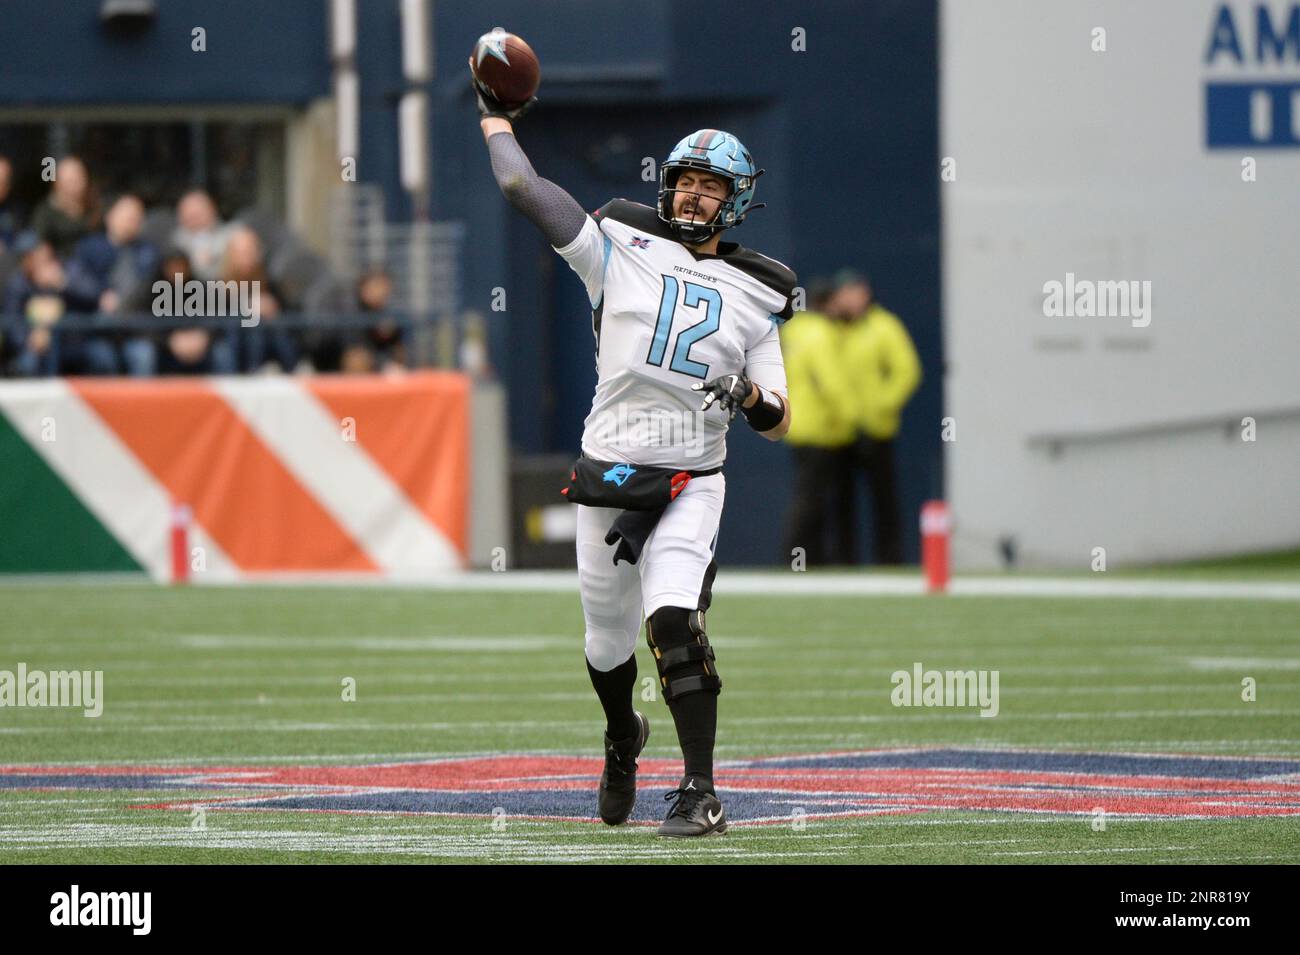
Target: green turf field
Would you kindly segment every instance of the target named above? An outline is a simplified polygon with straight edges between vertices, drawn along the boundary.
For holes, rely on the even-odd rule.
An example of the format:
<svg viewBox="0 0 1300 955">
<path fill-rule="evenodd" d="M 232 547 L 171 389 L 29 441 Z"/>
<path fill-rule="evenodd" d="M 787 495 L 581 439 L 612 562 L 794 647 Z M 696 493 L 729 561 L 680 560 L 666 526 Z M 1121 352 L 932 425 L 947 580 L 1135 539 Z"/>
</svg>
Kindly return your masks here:
<svg viewBox="0 0 1300 955">
<path fill-rule="evenodd" d="M 24 584 L 0 584 L 0 668 L 104 670 L 104 715 L 94 720 L 68 709 L 0 707 L 0 766 L 223 766 L 358 765 L 414 761 L 453 754 L 599 755 L 602 721 L 583 666 L 581 610 L 576 593 L 450 592 L 389 588 L 159 588 L 144 584 Z M 1287 600 L 740 596 L 718 591 L 708 621 L 724 684 L 717 758 L 932 746 L 1300 758 L 1300 602 Z M 647 825 L 613 829 L 586 822 L 380 812 L 208 811 L 201 830 L 188 810 L 131 808 L 152 803 L 257 794 L 253 791 L 0 788 L 0 862 L 706 861 L 721 862 L 1300 862 L 1297 815 L 1247 818 L 1108 818 L 1102 831 L 1090 815 L 955 808 L 732 827 L 726 836 L 682 843 L 659 840 Z M 890 674 L 916 662 L 928 668 L 999 670 L 1000 712 L 988 719 L 971 709 L 892 706 Z M 646 758 L 680 758 L 667 708 L 656 700 L 642 705 L 655 725 Z M 665 784 L 644 785 L 635 820 L 658 819 Z M 1256 679 L 1258 699 L 1242 702 L 1242 678 Z M 642 677 L 655 672 L 644 643 L 638 653 Z M 356 680 L 356 701 L 342 700 L 343 679 Z M 717 772 L 720 795 L 727 802 L 727 770 Z"/>
</svg>

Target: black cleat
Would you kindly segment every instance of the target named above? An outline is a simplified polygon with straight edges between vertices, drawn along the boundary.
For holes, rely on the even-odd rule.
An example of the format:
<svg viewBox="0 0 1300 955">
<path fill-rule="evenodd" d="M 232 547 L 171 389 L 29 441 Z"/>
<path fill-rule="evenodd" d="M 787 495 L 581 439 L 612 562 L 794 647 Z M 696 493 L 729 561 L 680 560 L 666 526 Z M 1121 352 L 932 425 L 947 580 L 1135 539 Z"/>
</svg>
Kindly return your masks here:
<svg viewBox="0 0 1300 955">
<path fill-rule="evenodd" d="M 604 738 L 605 767 L 600 780 L 598 795 L 599 816 L 607 825 L 620 825 L 630 817 L 636 801 L 636 759 L 642 751 L 650 734 L 649 720 L 641 713 L 635 712 L 640 729 L 638 735 L 626 741 L 612 741 L 607 733 Z"/>
<path fill-rule="evenodd" d="M 697 777 L 686 777 L 679 788 L 666 794 L 665 800 L 675 800 L 658 832 L 659 836 L 680 837 L 693 837 L 726 833 L 727 824 L 722 804 L 710 786 Z"/>
</svg>

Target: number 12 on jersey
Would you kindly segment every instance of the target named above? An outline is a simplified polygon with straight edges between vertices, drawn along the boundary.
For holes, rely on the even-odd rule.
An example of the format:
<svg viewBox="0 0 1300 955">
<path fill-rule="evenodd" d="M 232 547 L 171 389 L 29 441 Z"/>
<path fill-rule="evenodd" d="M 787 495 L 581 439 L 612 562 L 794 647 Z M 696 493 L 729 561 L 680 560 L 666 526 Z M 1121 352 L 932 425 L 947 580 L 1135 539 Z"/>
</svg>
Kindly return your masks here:
<svg viewBox="0 0 1300 955">
<path fill-rule="evenodd" d="M 684 329 L 677 335 L 669 368 L 673 371 L 702 379 L 707 375 L 709 365 L 690 359 L 689 352 L 695 343 L 717 331 L 720 326 L 722 300 L 719 290 L 684 281 L 684 293 L 681 304 L 685 308 L 704 309 L 704 319 Z M 647 357 L 647 363 L 662 367 L 668 348 L 668 341 L 678 303 L 678 281 L 675 277 L 662 275 L 664 286 L 653 337 Z"/>
</svg>

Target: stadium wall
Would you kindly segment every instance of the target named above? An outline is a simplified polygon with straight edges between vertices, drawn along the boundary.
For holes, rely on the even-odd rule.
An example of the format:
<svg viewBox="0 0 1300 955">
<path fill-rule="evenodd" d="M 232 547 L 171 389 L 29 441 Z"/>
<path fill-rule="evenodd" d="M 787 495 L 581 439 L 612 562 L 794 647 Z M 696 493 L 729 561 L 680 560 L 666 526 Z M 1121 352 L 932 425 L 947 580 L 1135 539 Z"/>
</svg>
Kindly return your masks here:
<svg viewBox="0 0 1300 955">
<path fill-rule="evenodd" d="M 138 28 L 105 24 L 100 18 L 101 3 L 84 0 L 43 0 L 39 2 L 5 4 L 0 35 L 0 106 L 53 108 L 116 105 L 173 107 L 200 104 L 303 104 L 330 91 L 327 3 L 309 0 L 268 3 L 258 0 L 224 0 L 217 6 L 203 0 L 165 0 L 156 4 L 156 16 Z M 203 29 L 202 51 L 195 50 L 195 28 Z"/>
<path fill-rule="evenodd" d="M 991 566 L 1009 541 L 1024 564 L 1087 568 L 1101 546 L 1110 565 L 1291 548 L 1300 543 L 1300 403 L 1299 270 L 1278 265 L 1300 241 L 1300 6 L 1293 2 L 1043 4 L 1034 0 L 945 3 L 942 8 L 942 154 L 955 160 L 956 179 L 943 184 L 945 337 L 948 363 L 945 412 L 954 419 L 955 439 L 946 445 L 948 489 L 955 516 L 954 558 L 961 567 Z M 1048 283 L 1075 280 L 1150 283 L 1148 315 L 1047 316 Z M 1097 28 L 1104 28 L 1106 49 L 1097 51 Z"/>
</svg>

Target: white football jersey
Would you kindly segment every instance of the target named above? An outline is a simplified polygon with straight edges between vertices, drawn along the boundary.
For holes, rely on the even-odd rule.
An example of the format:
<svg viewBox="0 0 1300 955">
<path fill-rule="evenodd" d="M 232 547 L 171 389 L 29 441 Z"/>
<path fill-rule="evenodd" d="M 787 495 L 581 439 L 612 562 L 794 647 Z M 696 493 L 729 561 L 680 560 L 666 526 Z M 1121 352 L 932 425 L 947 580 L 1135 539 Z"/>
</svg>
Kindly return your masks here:
<svg viewBox="0 0 1300 955">
<path fill-rule="evenodd" d="M 598 381 L 592 408 L 585 422 L 581 450 L 593 459 L 702 470 L 723 464 L 728 416 L 716 403 L 706 412 L 699 411 L 704 396 L 691 385 L 741 371 L 770 391 L 786 394 L 786 380 L 777 326 L 791 316 L 796 275 L 785 265 L 730 242 L 719 242 L 717 254 L 700 254 L 676 240 L 652 207 L 616 198 L 588 217 L 578 237 L 566 247 L 556 249 L 584 282 L 592 305 Z"/>
</svg>

